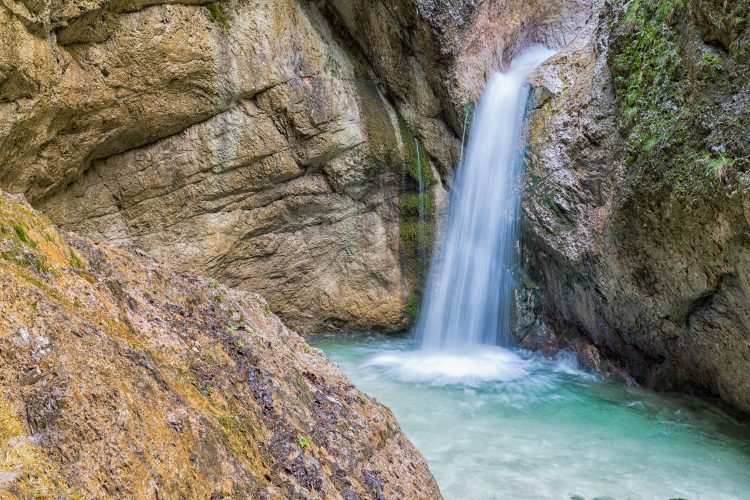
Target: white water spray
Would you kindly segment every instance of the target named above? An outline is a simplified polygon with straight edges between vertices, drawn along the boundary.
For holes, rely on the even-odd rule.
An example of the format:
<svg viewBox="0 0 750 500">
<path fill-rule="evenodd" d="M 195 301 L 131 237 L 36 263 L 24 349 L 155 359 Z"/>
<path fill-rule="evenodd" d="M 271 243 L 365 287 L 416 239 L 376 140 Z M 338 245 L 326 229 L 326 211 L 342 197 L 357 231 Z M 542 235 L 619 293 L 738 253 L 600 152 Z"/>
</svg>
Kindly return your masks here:
<svg viewBox="0 0 750 500">
<path fill-rule="evenodd" d="M 494 74 L 481 99 L 472 125 L 469 146 L 455 182 L 447 221 L 445 245 L 433 259 L 427 284 L 424 305 L 417 326 L 417 335 L 426 349 L 457 349 L 481 345 L 510 345 L 509 318 L 513 288 L 512 272 L 517 238 L 517 217 L 520 195 L 519 185 L 522 172 L 523 122 L 529 91 L 526 81 L 531 72 L 555 52 L 546 48 L 535 46 L 514 60 L 508 72 Z"/>
</svg>

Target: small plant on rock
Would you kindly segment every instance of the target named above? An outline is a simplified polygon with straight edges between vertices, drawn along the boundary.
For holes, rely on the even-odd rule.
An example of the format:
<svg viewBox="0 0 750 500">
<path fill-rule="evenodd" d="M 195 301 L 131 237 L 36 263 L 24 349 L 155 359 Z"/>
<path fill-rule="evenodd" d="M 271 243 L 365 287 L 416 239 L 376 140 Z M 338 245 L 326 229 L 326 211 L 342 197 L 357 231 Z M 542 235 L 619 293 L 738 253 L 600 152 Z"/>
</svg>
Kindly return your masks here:
<svg viewBox="0 0 750 500">
<path fill-rule="evenodd" d="M 727 178 L 728 170 L 736 164 L 736 160 L 722 153 L 718 158 L 714 159 L 708 163 L 705 173 L 707 177 L 713 177 L 720 182 L 724 182 Z"/>
</svg>

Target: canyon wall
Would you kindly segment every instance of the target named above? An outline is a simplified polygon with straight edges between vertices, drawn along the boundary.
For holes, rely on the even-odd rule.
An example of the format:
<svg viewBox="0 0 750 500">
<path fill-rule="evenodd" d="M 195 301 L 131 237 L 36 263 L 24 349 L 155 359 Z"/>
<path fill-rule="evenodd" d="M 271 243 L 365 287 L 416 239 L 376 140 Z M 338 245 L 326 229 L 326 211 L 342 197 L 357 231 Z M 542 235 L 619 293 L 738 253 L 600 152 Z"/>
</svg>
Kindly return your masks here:
<svg viewBox="0 0 750 500">
<path fill-rule="evenodd" d="M 194 3 L 127 0 L 118 1 L 42 2 L 7 0 L 0 7 L 2 38 L 13 41 L 0 60 L 0 188 L 23 194 L 62 227 L 101 241 L 131 243 L 180 269 L 214 277 L 236 288 L 261 293 L 290 325 L 300 330 L 365 329 L 399 330 L 407 327 L 417 312 L 436 218 L 442 213 L 473 107 L 488 74 L 506 63 L 519 47 L 533 42 L 564 46 L 592 8 L 583 0 L 552 7 L 540 2 L 454 0 L 450 2 L 391 0 L 341 2 L 337 0 Z M 429 186 L 425 198 L 427 228 L 420 228 L 418 176 Z"/>
<path fill-rule="evenodd" d="M 486 78 L 528 44 L 542 43 L 561 50 L 533 76 L 522 243 L 516 325 L 525 345 L 546 349 L 572 346 L 592 369 L 613 369 L 657 388 L 686 390 L 721 399 L 736 408 L 750 410 L 746 365 L 750 357 L 747 258 L 748 190 L 748 2 L 573 0 L 558 3 L 512 0 L 342 0 L 226 2 L 203 4 L 124 0 L 55 2 L 5 0 L 0 8 L 0 34 L 13 42 L 0 56 L 0 187 L 24 194 L 57 224 L 95 239 L 136 246 L 179 269 L 215 277 L 237 289 L 262 293 L 285 320 L 302 330 L 406 328 L 417 312 L 428 249 L 460 156 L 460 142 Z M 429 228 L 419 228 L 419 171 L 429 186 L 425 202 Z"/>
<path fill-rule="evenodd" d="M 428 242 L 414 242 L 417 150 L 430 188 L 431 206 L 443 203 L 442 173 L 450 173 L 458 158 L 458 138 L 440 117 L 442 105 L 425 82 L 420 64 L 414 60 L 400 74 L 402 92 L 413 96 L 413 108 L 385 97 L 387 89 L 326 4 L 291 0 L 208 4 L 136 2 L 33 3 L 9 0 L 0 7 L 2 39 L 14 41 L 0 59 L 0 186 L 21 193 L 62 227 L 102 241 L 133 244 L 181 270 L 209 275 L 237 288 L 261 293 L 290 324 L 305 331 L 342 328 L 401 330 L 410 320 L 406 306 L 419 270 L 414 247 Z M 387 24 L 375 36 L 388 40 Z M 408 51 L 402 47 L 398 56 L 408 62 Z"/>
</svg>

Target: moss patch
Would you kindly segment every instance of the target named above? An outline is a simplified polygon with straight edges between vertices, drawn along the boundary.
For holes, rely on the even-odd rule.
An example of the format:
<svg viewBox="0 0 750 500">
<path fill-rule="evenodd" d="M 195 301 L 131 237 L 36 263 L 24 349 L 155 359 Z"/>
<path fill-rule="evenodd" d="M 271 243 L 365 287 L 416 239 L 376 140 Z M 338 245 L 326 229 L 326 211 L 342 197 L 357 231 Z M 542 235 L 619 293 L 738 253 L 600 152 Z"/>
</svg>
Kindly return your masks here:
<svg viewBox="0 0 750 500">
<path fill-rule="evenodd" d="M 210 3 L 205 5 L 205 7 L 208 11 L 213 22 L 219 25 L 223 29 L 227 29 L 228 25 L 228 19 L 223 4 L 215 3 Z"/>
<path fill-rule="evenodd" d="M 420 143 L 401 118 L 399 125 L 403 150 L 402 188 L 399 198 L 401 254 L 405 274 L 412 288 L 404 303 L 404 314 L 409 321 L 414 321 L 418 315 L 419 307 L 424 291 L 432 246 L 435 223 L 435 201 L 431 186 L 433 181 L 432 170 L 428 156 L 424 151 Z M 423 190 L 420 194 L 420 184 Z"/>
<path fill-rule="evenodd" d="M 705 48 L 699 52 L 691 51 L 685 41 L 691 32 L 685 21 L 698 16 L 684 0 L 634 1 L 617 0 L 623 14 L 615 21 L 611 65 L 615 82 L 615 93 L 626 137 L 625 160 L 637 179 L 646 176 L 653 187 L 662 182 L 680 203 L 696 204 L 709 197 L 720 195 L 714 180 L 729 181 L 741 163 L 725 159 L 736 156 L 726 150 L 742 141 L 732 140 L 732 129 L 746 130 L 750 123 L 743 115 L 727 113 L 717 101 L 723 96 L 740 90 L 727 85 L 728 79 L 718 77 L 717 72 L 730 71 L 735 74 L 726 76 L 741 85 L 746 75 L 746 62 L 723 60 L 713 49 Z M 689 71 L 691 67 L 699 68 L 694 78 Z M 704 175 L 707 168 L 718 175 Z M 717 16 L 703 12 L 699 16 Z M 719 124 L 710 124 L 718 117 Z"/>
<path fill-rule="evenodd" d="M 411 132 L 404 121 L 400 119 L 399 126 L 401 137 L 405 152 L 405 171 L 413 182 L 419 183 L 420 179 L 420 169 L 421 171 L 421 176 L 425 185 L 429 185 L 433 181 L 429 159 L 420 142 Z"/>
</svg>

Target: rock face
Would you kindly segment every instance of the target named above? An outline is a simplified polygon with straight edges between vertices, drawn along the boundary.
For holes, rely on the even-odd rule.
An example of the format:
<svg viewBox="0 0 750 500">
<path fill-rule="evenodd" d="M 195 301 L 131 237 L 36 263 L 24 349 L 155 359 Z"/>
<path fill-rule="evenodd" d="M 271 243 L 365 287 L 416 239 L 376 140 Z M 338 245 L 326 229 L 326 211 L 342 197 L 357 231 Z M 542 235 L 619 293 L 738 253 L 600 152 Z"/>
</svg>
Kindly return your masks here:
<svg viewBox="0 0 750 500">
<path fill-rule="evenodd" d="M 391 412 L 358 390 L 324 355 L 285 327 L 258 295 L 224 288 L 213 281 L 176 274 L 143 254 L 59 234 L 51 224 L 14 198 L 0 194 L 0 453 L 0 496 L 39 497 L 211 498 L 440 498 L 440 494 L 423 458 L 400 430 Z"/>
<path fill-rule="evenodd" d="M 339 27 L 326 4 L 284 0 L 197 5 L 130 1 L 33 4 L 10 0 L 0 7 L 2 40 L 13 40 L 0 62 L 0 187 L 24 194 L 59 225 L 99 240 L 133 244 L 181 269 L 207 274 L 238 288 L 263 293 L 277 313 L 301 329 L 359 328 L 401 329 L 409 320 L 404 307 L 415 277 L 410 260 L 412 242 L 399 230 L 413 218 L 403 202 L 416 191 L 415 137 L 436 204 L 443 198 L 439 172 L 450 172 L 458 155 L 458 138 L 440 119 L 424 118 L 440 114 L 440 103 L 429 95 L 416 110 L 392 104 L 361 51 Z M 422 88 L 416 80 L 406 90 Z M 422 121 L 435 124 L 415 130 Z"/>
<path fill-rule="evenodd" d="M 684 390 L 718 398 L 741 411 L 750 412 L 750 195 L 750 162 L 750 57 L 750 7 L 745 1 L 633 2 L 610 1 L 599 6 L 586 31 L 538 75 L 530 140 L 529 168 L 524 206 L 524 260 L 540 288 L 536 293 L 540 315 L 550 329 L 525 341 L 539 347 L 564 344 L 576 348 L 596 366 L 603 356 L 626 368 L 639 381 L 658 388 Z M 599 350 L 592 356 L 590 344 Z"/>
</svg>

